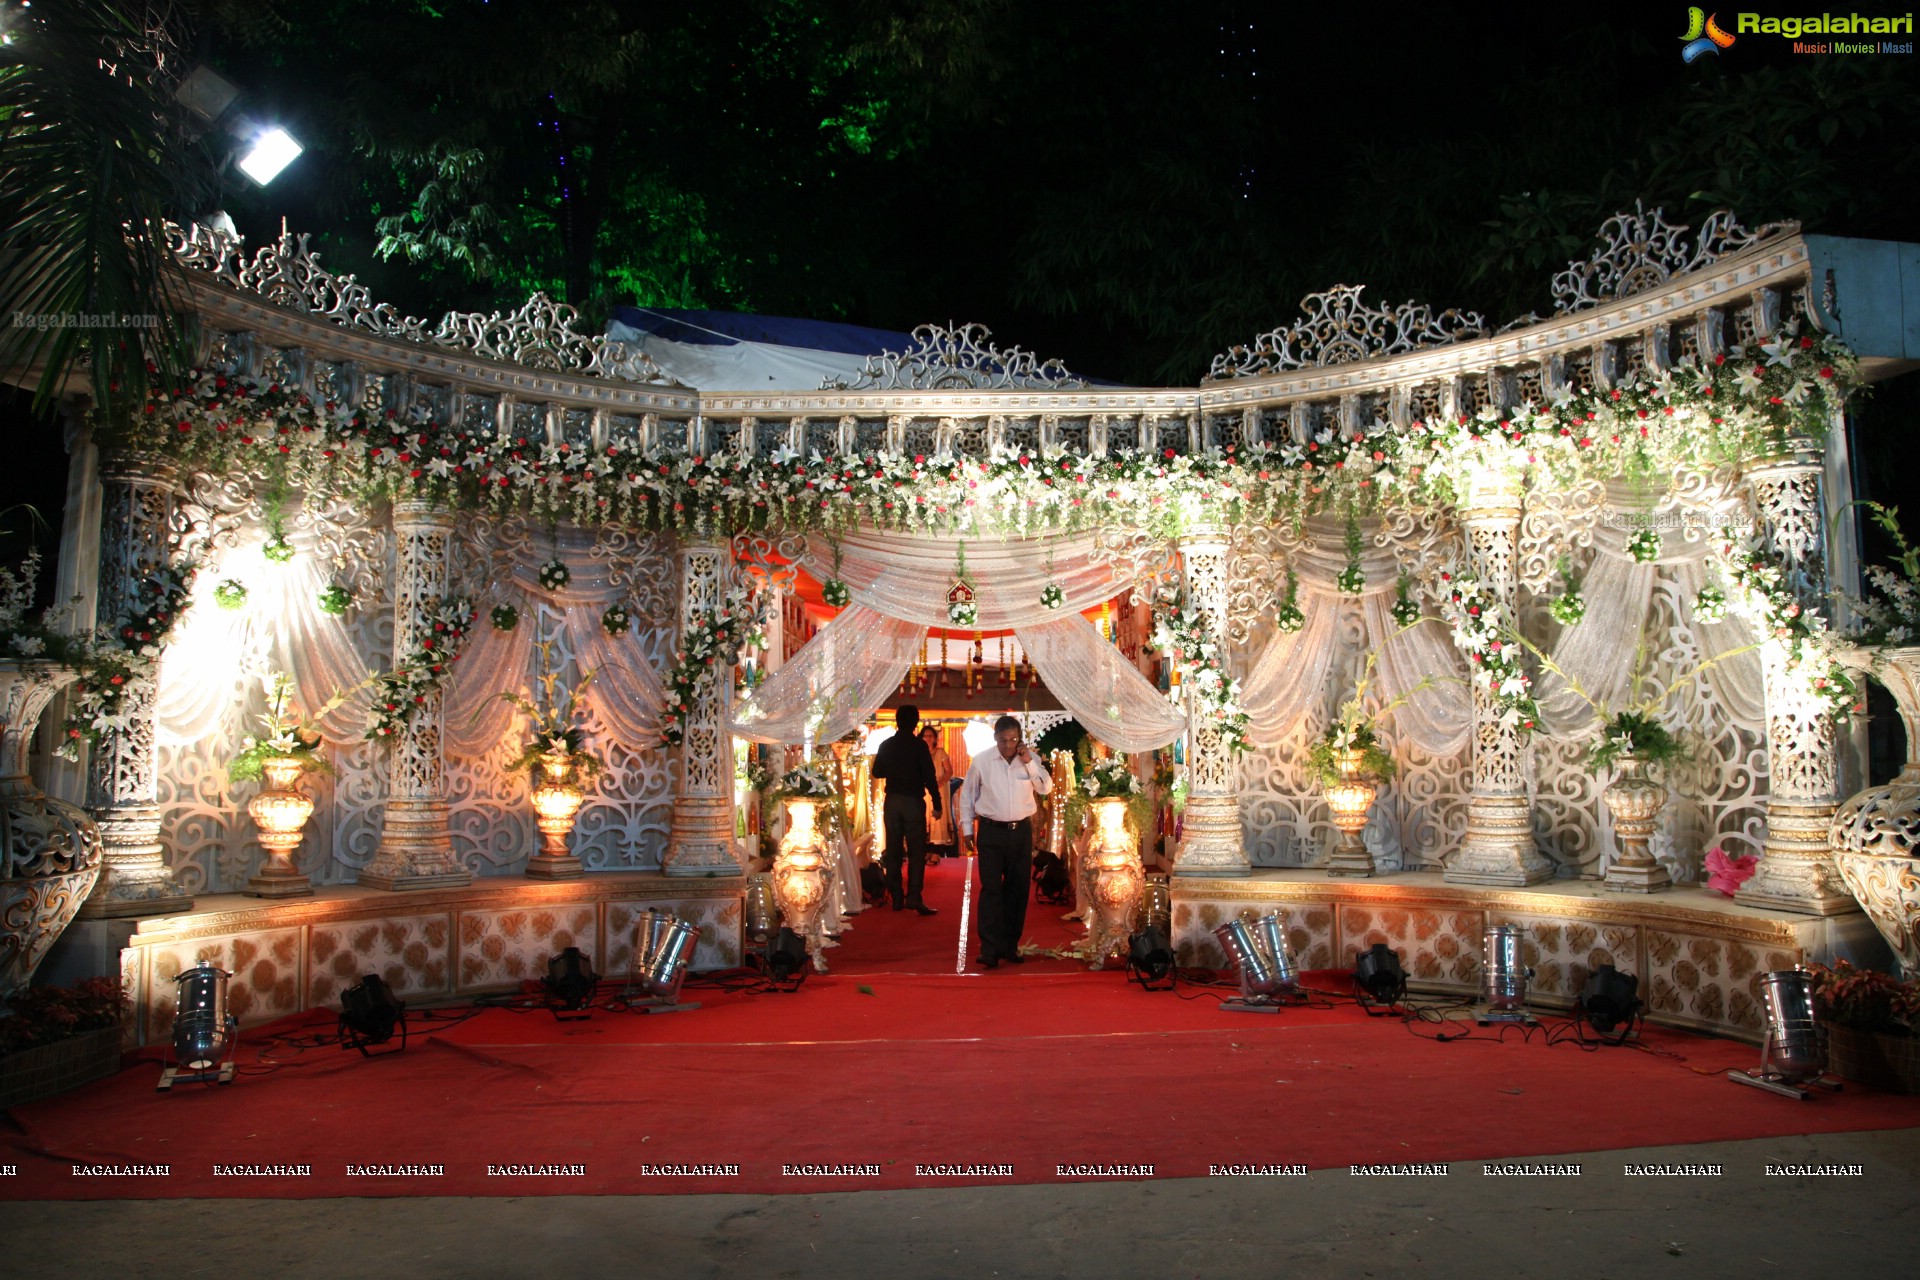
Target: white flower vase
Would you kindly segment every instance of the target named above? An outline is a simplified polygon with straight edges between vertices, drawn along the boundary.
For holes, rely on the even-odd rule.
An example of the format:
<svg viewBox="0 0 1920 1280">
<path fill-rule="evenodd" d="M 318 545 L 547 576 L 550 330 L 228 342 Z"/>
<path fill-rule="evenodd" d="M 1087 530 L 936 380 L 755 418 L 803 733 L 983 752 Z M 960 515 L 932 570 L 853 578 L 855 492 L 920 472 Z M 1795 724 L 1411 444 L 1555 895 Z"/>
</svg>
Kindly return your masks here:
<svg viewBox="0 0 1920 1280">
<path fill-rule="evenodd" d="M 1920 647 L 1905 647 L 1857 657 L 1850 664 L 1878 678 L 1894 697 L 1906 733 L 1907 761 L 1893 782 L 1861 791 L 1839 807 L 1829 827 L 1833 858 L 1844 883 L 1891 946 L 1909 979 L 1920 977 L 1920 861 L 1914 854 L 1920 838 Z"/>
<path fill-rule="evenodd" d="M 1145 878 L 1137 841 L 1127 827 L 1128 798 L 1112 797 L 1092 801 L 1097 826 L 1082 870 L 1086 900 L 1091 906 L 1088 966 L 1099 970 L 1109 956 L 1125 950 L 1132 922 L 1145 888 Z"/>
<path fill-rule="evenodd" d="M 50 663 L 0 661 L 0 815 L 5 821 L 0 827 L 0 1008 L 29 983 L 36 969 L 85 901 L 101 871 L 101 849 L 96 824 L 81 808 L 46 795 L 34 783 L 28 772 L 28 746 L 39 719 L 56 692 L 77 678 L 77 671 Z"/>
<path fill-rule="evenodd" d="M 781 840 L 771 872 L 775 899 L 779 903 L 786 927 L 808 941 L 816 972 L 827 972 L 823 954 L 825 907 L 834 888 L 835 874 L 825 838 L 818 827 L 819 808 L 826 802 L 816 798 L 791 798 L 786 801 L 789 826 Z"/>
</svg>

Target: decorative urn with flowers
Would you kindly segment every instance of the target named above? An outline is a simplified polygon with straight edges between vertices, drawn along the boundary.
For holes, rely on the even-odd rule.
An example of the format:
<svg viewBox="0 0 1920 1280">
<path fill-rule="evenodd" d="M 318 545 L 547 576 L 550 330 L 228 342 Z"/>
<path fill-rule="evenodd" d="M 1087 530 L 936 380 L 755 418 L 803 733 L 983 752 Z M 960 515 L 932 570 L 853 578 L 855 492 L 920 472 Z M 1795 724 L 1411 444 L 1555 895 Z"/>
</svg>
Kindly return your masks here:
<svg viewBox="0 0 1920 1280">
<path fill-rule="evenodd" d="M 540 641 L 536 647 L 540 653 L 539 694 L 535 699 L 509 691 L 497 695 L 531 718 L 531 736 L 521 753 L 506 766 L 508 772 L 528 772 L 532 783 L 531 798 L 541 839 L 541 849 L 529 859 L 526 874 L 533 879 L 572 879 L 584 874 L 584 864 L 570 851 L 569 838 L 588 789 L 605 766 L 601 758 L 586 749 L 584 728 L 578 723 L 581 697 L 595 676 L 587 671 L 578 683 L 561 695 L 557 687 L 562 676 L 552 668 L 551 641 Z"/>
<path fill-rule="evenodd" d="M 1145 797 L 1137 776 L 1124 756 L 1112 756 L 1094 763 L 1085 773 L 1080 786 L 1089 799 L 1095 826 L 1081 871 L 1083 901 L 1092 905 L 1088 946 L 1088 967 L 1100 969 L 1109 956 L 1124 949 L 1145 884 L 1134 810 L 1144 810 Z"/>
<path fill-rule="evenodd" d="M 1614 768 L 1616 777 L 1603 789 L 1601 797 L 1610 814 L 1621 852 L 1605 872 L 1604 886 L 1612 892 L 1651 893 L 1672 888 L 1671 876 L 1650 853 L 1649 843 L 1667 799 L 1667 785 L 1654 776 L 1653 769 L 1688 759 L 1688 749 L 1647 710 L 1629 710 L 1613 715 L 1604 722 L 1601 738 L 1588 749 L 1587 764 L 1591 772 Z"/>
<path fill-rule="evenodd" d="M 314 811 L 315 801 L 301 790 L 300 779 L 309 772 L 332 774 L 332 765 L 318 752 L 323 741 L 316 722 L 337 707 L 353 690 L 333 696 L 312 718 L 302 719 L 291 710 L 295 681 L 283 672 L 266 675 L 267 708 L 261 719 L 265 735 L 244 738 L 242 749 L 227 765 L 230 782 L 264 781 L 265 787 L 247 804 L 268 859 L 247 883 L 245 892 L 250 896 L 274 898 L 311 895 L 311 879 L 300 871 L 293 857 L 303 838 L 304 825 Z"/>
<path fill-rule="evenodd" d="M 786 772 L 779 783 L 775 794 L 785 803 L 789 825 L 778 846 L 771 874 L 773 891 L 786 927 L 808 941 L 816 972 L 828 971 L 823 957 L 825 908 L 835 888 L 836 872 L 820 821 L 823 810 L 836 802 L 835 790 L 823 763 L 812 763 Z"/>
</svg>

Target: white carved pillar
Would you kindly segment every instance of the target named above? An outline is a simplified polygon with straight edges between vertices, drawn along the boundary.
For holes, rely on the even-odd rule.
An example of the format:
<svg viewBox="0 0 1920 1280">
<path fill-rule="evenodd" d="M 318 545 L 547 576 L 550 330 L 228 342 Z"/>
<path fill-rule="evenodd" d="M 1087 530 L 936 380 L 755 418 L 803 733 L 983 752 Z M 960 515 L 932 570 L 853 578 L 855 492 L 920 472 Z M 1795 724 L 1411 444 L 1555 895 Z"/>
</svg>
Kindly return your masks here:
<svg viewBox="0 0 1920 1280">
<path fill-rule="evenodd" d="M 1737 890 L 1736 900 L 1754 907 L 1825 916 L 1858 911 L 1858 904 L 1843 885 L 1832 860 L 1829 827 L 1838 804 L 1836 725 L 1800 675 L 1788 669 L 1789 649 L 1781 639 L 1767 639 L 1760 647 L 1766 698 L 1769 787 L 1766 836 L 1757 873 Z M 1787 452 L 1749 468 L 1752 500 L 1766 546 L 1783 564 L 1786 583 L 1805 606 L 1820 604 L 1825 593 L 1825 508 L 1821 491 L 1822 457 L 1817 444 L 1805 439 L 1792 441 Z"/>
<path fill-rule="evenodd" d="M 1185 876 L 1244 877 L 1252 873 L 1243 842 L 1239 809 L 1239 761 L 1224 739 L 1218 719 L 1190 682 L 1187 687 L 1186 765 L 1189 790 L 1173 874 Z M 1227 634 L 1229 553 L 1228 533 L 1223 526 L 1203 526 L 1179 538 L 1179 550 L 1189 603 L 1206 619 L 1210 633 L 1222 644 Z"/>
<path fill-rule="evenodd" d="M 89 769 L 89 804 L 98 826 L 102 848 L 102 872 L 79 915 L 96 919 L 173 913 L 190 909 L 192 902 L 166 863 L 157 793 L 154 709 L 157 690 L 151 677 L 131 680 L 121 702 L 127 727 L 108 731 L 92 750 Z M 148 456 L 122 453 L 103 460 L 98 617 L 103 625 L 116 625 L 136 609 L 143 579 L 166 565 L 179 531 L 175 472 L 169 463 Z"/>
<path fill-rule="evenodd" d="M 730 715 L 732 672 L 717 665 L 697 685 L 685 719 L 668 844 L 662 870 L 669 876 L 734 876 L 742 873 L 734 852 L 733 765 L 731 738 L 725 727 Z M 678 624 L 683 635 L 694 621 L 721 608 L 725 601 L 731 558 L 730 543 L 690 540 L 681 550 L 681 606 Z"/>
<path fill-rule="evenodd" d="M 358 875 L 359 884 L 388 891 L 466 885 L 473 877 L 454 857 L 449 832 L 443 758 L 443 692 L 437 686 L 390 742 L 388 790 L 383 811 L 380 845 L 374 860 Z M 396 554 L 394 597 L 393 655 L 396 665 L 404 661 L 431 632 L 433 616 L 447 594 L 449 555 L 454 516 L 416 499 L 395 502 L 392 517 Z"/>
<path fill-rule="evenodd" d="M 1447 882 L 1512 887 L 1536 884 L 1554 877 L 1555 864 L 1538 850 L 1534 836 L 1529 792 L 1528 751 L 1523 729 L 1505 722 L 1492 692 L 1475 683 L 1472 690 L 1473 734 L 1471 746 L 1473 772 L 1465 835 L 1461 846 L 1447 861 L 1443 877 Z M 1509 619 L 1517 619 L 1517 535 L 1522 509 L 1516 482 L 1495 476 L 1476 478 L 1458 513 L 1467 536 L 1470 573 L 1495 593 Z"/>
</svg>

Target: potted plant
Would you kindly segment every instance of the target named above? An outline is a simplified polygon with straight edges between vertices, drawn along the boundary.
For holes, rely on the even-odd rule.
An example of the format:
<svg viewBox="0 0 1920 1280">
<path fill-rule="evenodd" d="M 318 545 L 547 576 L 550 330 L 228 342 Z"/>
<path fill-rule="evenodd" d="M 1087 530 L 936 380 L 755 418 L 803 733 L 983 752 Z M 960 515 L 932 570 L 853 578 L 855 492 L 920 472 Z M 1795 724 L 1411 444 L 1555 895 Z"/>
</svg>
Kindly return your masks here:
<svg viewBox="0 0 1920 1280">
<path fill-rule="evenodd" d="M 117 978 L 89 978 L 72 988 L 30 987 L 14 993 L 6 1016 L 0 1018 L 0 1110 L 67 1090 L 118 1070 L 120 1062 L 121 1022 L 128 1002 Z"/>
<path fill-rule="evenodd" d="M 581 698 L 595 676 L 589 671 L 562 696 L 556 690 L 562 676 L 551 666 L 552 641 L 540 641 L 536 646 L 540 654 L 539 693 L 533 698 L 508 690 L 497 695 L 530 717 L 532 733 L 522 752 L 506 765 L 507 772 L 528 772 L 532 783 L 532 799 L 543 844 L 539 853 L 530 858 L 526 874 L 535 878 L 566 879 L 583 875 L 584 865 L 569 851 L 568 840 L 576 815 L 584 802 L 587 789 L 605 766 L 601 758 L 586 749 L 584 728 L 578 722 Z"/>
<path fill-rule="evenodd" d="M 1816 1008 L 1828 1031 L 1830 1070 L 1843 1077 L 1876 1087 L 1909 1094 L 1920 1092 L 1920 1036 L 1915 1033 L 1920 1020 L 1920 982 L 1903 982 L 1881 971 L 1857 968 L 1844 959 L 1836 959 L 1831 966 L 1810 965 Z"/>
</svg>

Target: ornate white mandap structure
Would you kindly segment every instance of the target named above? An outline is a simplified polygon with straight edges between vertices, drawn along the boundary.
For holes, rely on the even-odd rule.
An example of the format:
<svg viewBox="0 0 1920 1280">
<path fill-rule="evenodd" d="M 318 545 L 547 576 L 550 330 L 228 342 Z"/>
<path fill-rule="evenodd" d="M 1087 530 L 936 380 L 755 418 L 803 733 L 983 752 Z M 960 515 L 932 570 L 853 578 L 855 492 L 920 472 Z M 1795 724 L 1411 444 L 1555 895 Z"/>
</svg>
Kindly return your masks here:
<svg viewBox="0 0 1920 1280">
<path fill-rule="evenodd" d="M 329 1004 L 368 971 L 411 1000 L 515 987 L 572 944 L 612 976 L 627 971 L 636 917 L 663 908 L 701 927 L 694 969 L 738 964 L 745 876 L 736 837 L 733 740 L 826 743 L 867 720 L 916 664 L 930 626 L 1009 630 L 1060 705 L 1119 752 L 1178 746 L 1187 795 L 1172 879 L 1175 943 L 1183 964 L 1224 965 L 1213 930 L 1242 910 L 1284 910 L 1301 967 L 1343 967 L 1375 941 L 1399 948 L 1416 985 L 1471 991 L 1486 929 L 1520 925 L 1538 999 L 1568 1001 L 1601 963 L 1638 973 L 1654 1019 L 1757 1037 L 1759 975 L 1807 959 L 1886 954 L 1836 871 L 1828 827 L 1858 776 L 1859 651 L 1828 629 L 1829 587 L 1856 581 L 1845 393 L 1914 361 L 1913 247 L 1708 221 L 1694 237 L 1639 209 L 1607 223 L 1597 252 L 1555 278 L 1556 312 L 1492 328 L 1476 314 L 1366 305 L 1356 287 L 1308 297 L 1301 318 L 1219 358 L 1197 388 L 1094 387 L 972 328 L 926 328 L 845 386 L 769 393 L 681 388 L 635 349 L 576 331 L 573 311 L 537 297 L 514 315 L 403 318 L 286 237 L 253 253 L 205 227 L 177 233 L 172 246 L 204 333 L 199 376 L 116 430 L 73 403 L 61 594 L 80 596 L 109 644 L 52 712 L 91 763 L 51 767 L 46 787 L 97 817 L 103 868 L 66 946 L 120 963 L 143 1039 L 165 1036 L 176 973 L 203 962 L 233 971 L 230 1006 L 247 1023 Z M 292 677 L 307 747 L 331 767 L 299 779 L 315 806 L 292 870 L 275 862 L 276 897 L 245 896 L 267 856 L 228 762 L 247 748 L 274 676 Z M 552 701 L 592 675 L 575 727 L 605 763 L 572 821 L 541 826 L 513 763 L 554 756 Z M 779 598 L 801 570 L 825 584 L 833 619 L 789 656 Z M 1659 726 L 1687 752 L 1649 773 L 1621 715 Z M 1759 860 L 1731 898 L 1702 887 L 1704 857 Z M 1120 610 L 1143 642 L 1120 648 L 1086 614 Z M 734 676 L 749 658 L 775 671 L 743 697 Z"/>
</svg>

